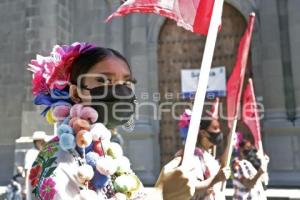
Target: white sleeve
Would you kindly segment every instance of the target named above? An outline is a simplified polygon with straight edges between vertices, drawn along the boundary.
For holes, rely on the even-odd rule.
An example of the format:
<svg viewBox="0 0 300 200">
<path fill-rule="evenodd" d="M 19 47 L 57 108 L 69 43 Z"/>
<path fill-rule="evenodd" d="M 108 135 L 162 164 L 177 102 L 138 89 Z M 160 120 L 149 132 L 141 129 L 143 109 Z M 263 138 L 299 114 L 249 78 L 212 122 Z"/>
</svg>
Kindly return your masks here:
<svg viewBox="0 0 300 200">
<path fill-rule="evenodd" d="M 30 169 L 33 163 L 38 155 L 38 151 L 36 149 L 36 151 L 32 149 L 28 150 L 28 151 L 25 156 L 24 162 L 24 166 L 25 170 L 26 170 Z"/>
</svg>

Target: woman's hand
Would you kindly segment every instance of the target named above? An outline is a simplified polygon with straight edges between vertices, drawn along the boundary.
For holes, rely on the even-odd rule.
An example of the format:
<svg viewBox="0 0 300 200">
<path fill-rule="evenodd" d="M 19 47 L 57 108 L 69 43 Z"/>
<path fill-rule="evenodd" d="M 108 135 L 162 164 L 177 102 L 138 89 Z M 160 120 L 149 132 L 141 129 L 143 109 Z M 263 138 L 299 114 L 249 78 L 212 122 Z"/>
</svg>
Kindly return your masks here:
<svg viewBox="0 0 300 200">
<path fill-rule="evenodd" d="M 223 169 L 222 167 L 216 175 L 214 179 L 215 179 L 214 182 L 215 183 L 219 182 L 223 181 L 221 182 L 225 181 L 230 178 L 230 176 L 231 172 L 230 167 L 224 167 Z"/>
<path fill-rule="evenodd" d="M 194 195 L 195 191 L 195 186 L 196 178 L 193 174 L 193 165 L 190 169 L 179 166 L 181 163 L 181 157 L 177 157 L 164 166 L 161 172 L 158 180 L 156 184 L 156 187 L 158 187 L 162 189 L 163 196 L 163 200 L 188 200 Z"/>
<path fill-rule="evenodd" d="M 261 167 L 260 167 L 263 172 L 266 173 L 267 171 L 268 165 L 270 160 L 268 156 L 266 155 L 262 155 L 264 156 L 260 156 L 259 158 L 261 161 Z"/>
</svg>

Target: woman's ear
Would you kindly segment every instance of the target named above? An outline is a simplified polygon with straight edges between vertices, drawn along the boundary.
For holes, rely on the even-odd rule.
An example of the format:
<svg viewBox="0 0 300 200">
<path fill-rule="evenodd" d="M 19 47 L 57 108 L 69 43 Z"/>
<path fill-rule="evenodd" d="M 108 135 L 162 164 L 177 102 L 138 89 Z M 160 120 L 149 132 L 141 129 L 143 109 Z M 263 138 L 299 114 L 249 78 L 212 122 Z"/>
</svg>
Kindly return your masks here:
<svg viewBox="0 0 300 200">
<path fill-rule="evenodd" d="M 81 101 L 81 97 L 80 99 L 78 91 L 77 88 L 77 86 L 72 84 L 72 86 L 71 84 L 69 90 L 70 98 L 71 98 L 73 102 L 78 103 L 82 102 Z"/>
</svg>

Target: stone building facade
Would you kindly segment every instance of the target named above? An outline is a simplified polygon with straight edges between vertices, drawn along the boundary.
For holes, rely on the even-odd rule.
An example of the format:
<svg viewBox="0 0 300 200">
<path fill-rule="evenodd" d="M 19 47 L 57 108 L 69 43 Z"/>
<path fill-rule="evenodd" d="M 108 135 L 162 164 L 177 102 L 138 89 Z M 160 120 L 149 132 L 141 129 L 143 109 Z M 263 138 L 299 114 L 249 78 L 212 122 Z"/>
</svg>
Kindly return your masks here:
<svg viewBox="0 0 300 200">
<path fill-rule="evenodd" d="M 158 107 L 161 102 L 156 100 L 153 94 L 162 93 L 162 86 L 169 77 L 162 76 L 164 68 L 163 61 L 167 63 L 166 57 L 161 54 L 162 42 L 167 42 L 169 37 L 174 41 L 192 41 L 193 35 L 185 33 L 181 28 L 175 27 L 164 18 L 152 15 L 132 15 L 115 20 L 108 24 L 103 23 L 105 18 L 121 4 L 118 0 L 17 0 L 0 0 L 0 16 L 2 23 L 0 29 L 1 45 L 0 52 L 0 79 L 1 83 L 0 109 L 2 113 L 0 123 L 3 128 L 0 132 L 0 158 L 5 164 L 0 165 L 0 185 L 6 184 L 12 175 L 14 167 L 14 161 L 22 158 L 15 158 L 16 138 L 30 136 L 34 130 L 44 130 L 51 135 L 54 127 L 48 126 L 39 114 L 43 109 L 33 106 L 30 83 L 31 75 L 26 69 L 26 63 L 38 53 L 43 54 L 48 54 L 53 45 L 83 41 L 92 42 L 98 45 L 109 47 L 119 50 L 128 58 L 138 82 L 136 91 L 140 104 L 151 102 Z M 248 75 L 253 77 L 258 100 L 264 104 L 265 110 L 265 115 L 262 121 L 263 141 L 266 151 L 271 158 L 270 169 L 270 185 L 299 185 L 300 167 L 300 78 L 300 69 L 297 65 L 300 61 L 298 54 L 300 47 L 300 15 L 298 11 L 300 4 L 299 0 L 225 0 L 228 10 L 228 23 L 234 27 L 237 22 L 244 28 L 249 12 L 255 11 L 257 15 L 251 50 L 250 71 Z M 134 168 L 146 184 L 153 184 L 159 172 L 161 164 L 167 161 L 165 156 L 174 154 L 178 145 L 176 122 L 169 122 L 172 129 L 163 130 L 164 125 L 158 120 L 153 118 L 153 109 L 145 106 L 140 112 L 133 133 L 123 133 L 125 140 L 125 152 L 131 159 Z M 234 62 L 238 38 L 242 35 L 242 28 L 234 28 L 236 33 L 230 32 L 231 36 L 218 36 L 227 42 L 220 43 L 220 49 L 233 46 L 227 56 L 219 50 L 220 54 L 214 56 L 214 61 L 216 65 L 226 62 L 228 66 L 227 75 L 232 70 L 230 63 Z M 193 45 L 199 44 L 199 58 L 203 47 L 203 38 L 196 39 Z M 183 34 L 163 33 L 167 25 L 172 26 L 169 30 L 177 31 Z M 190 49 L 180 42 L 176 47 L 184 52 Z M 190 62 L 188 58 L 184 58 L 182 66 L 188 67 Z M 235 17 L 230 16 L 231 12 L 240 18 L 239 22 L 234 21 Z M 179 77 L 174 77 L 173 84 L 179 84 Z M 191 68 L 195 68 L 199 61 L 195 61 Z M 28 149 L 28 144 L 23 147 Z M 173 133 L 166 135 L 168 131 Z"/>
</svg>

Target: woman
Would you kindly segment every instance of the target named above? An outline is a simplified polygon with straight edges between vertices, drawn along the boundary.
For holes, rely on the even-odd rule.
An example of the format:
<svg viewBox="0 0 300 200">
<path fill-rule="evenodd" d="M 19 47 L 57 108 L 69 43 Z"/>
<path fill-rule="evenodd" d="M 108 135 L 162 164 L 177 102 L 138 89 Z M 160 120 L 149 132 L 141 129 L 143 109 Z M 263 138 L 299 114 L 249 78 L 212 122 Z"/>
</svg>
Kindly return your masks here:
<svg viewBox="0 0 300 200">
<path fill-rule="evenodd" d="M 233 180 L 234 190 L 234 194 L 233 199 L 238 200 L 250 199 L 261 200 L 267 200 L 263 187 L 262 180 L 262 176 L 267 170 L 267 161 L 264 159 L 259 159 L 257 155 L 257 151 L 255 149 L 252 145 L 250 141 L 244 139 L 240 144 L 240 156 L 238 160 L 234 163 L 235 175 Z"/>
<path fill-rule="evenodd" d="M 135 109 L 135 96 L 133 86 L 135 82 L 129 65 L 125 58 L 118 52 L 111 49 L 98 47 L 85 43 L 75 43 L 68 46 L 55 46 L 50 56 L 46 57 L 38 56 L 36 60 L 31 60 L 30 69 L 33 73 L 33 90 L 35 104 L 48 106 L 43 113 L 46 117 L 49 123 L 58 122 L 57 136 L 47 143 L 34 163 L 29 177 L 33 195 L 35 199 L 61 199 L 65 200 L 70 199 L 142 199 L 149 198 L 143 191 L 143 186 L 130 168 L 130 162 L 123 154 L 121 147 L 116 143 L 110 142 L 111 133 L 107 128 L 111 129 L 130 122 Z M 157 186 L 157 191 L 163 194 L 163 199 L 188 199 L 193 194 L 195 189 L 193 184 L 190 180 L 190 171 L 179 168 L 181 158 L 176 158 L 163 168 Z"/>
<path fill-rule="evenodd" d="M 230 174 L 230 169 L 226 167 L 224 168 L 221 167 L 219 161 L 215 158 L 208 152 L 216 145 L 220 145 L 223 139 L 223 133 L 221 132 L 220 125 L 217 119 L 213 118 L 209 116 L 203 116 L 200 125 L 200 129 L 197 142 L 197 147 L 195 151 L 195 156 L 196 168 L 193 174 L 197 177 L 196 188 L 196 194 L 193 199 L 198 199 L 196 200 L 205 199 L 213 199 L 220 200 L 225 199 L 225 194 L 221 190 L 221 182 L 225 181 L 229 178 Z M 181 121 L 179 123 L 181 135 L 186 135 L 183 133 L 185 128 L 186 131 L 189 125 L 190 113 L 192 113 L 188 110 L 180 117 Z M 220 160 L 224 159 L 224 155 L 220 159 Z"/>
</svg>

